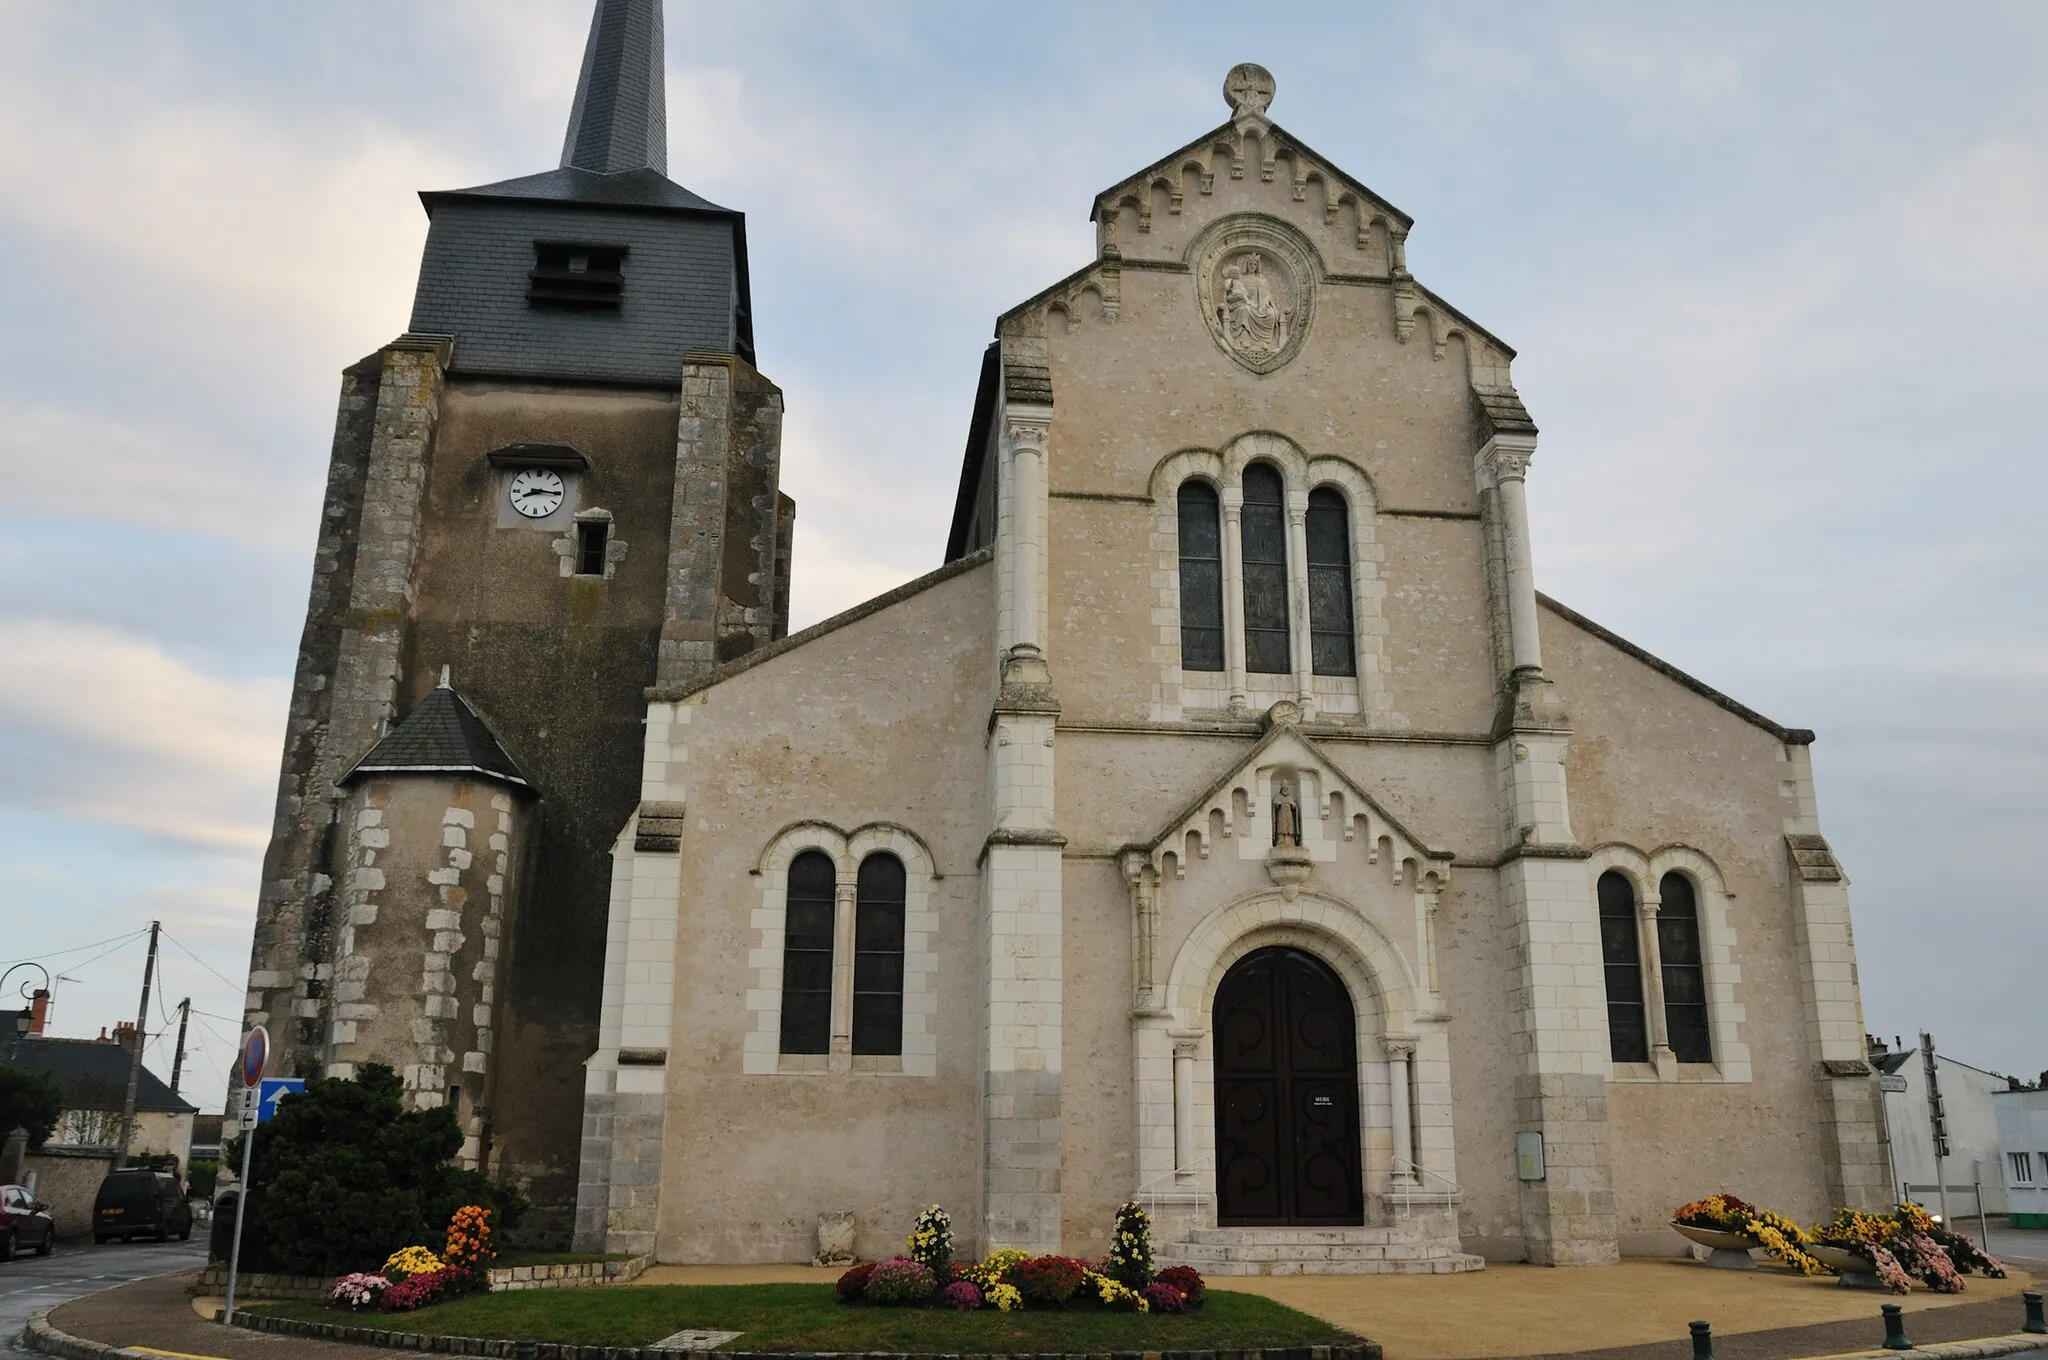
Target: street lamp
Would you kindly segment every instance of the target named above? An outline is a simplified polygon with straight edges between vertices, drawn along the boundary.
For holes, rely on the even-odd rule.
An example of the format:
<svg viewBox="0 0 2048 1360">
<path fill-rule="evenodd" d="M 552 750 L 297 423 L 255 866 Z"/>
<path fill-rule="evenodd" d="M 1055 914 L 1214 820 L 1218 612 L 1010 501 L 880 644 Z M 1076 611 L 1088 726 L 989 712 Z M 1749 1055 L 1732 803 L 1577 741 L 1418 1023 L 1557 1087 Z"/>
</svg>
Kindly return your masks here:
<svg viewBox="0 0 2048 1360">
<path fill-rule="evenodd" d="M 0 974 L 0 996 L 5 994 L 7 981 L 17 970 L 32 969 L 41 974 L 43 980 L 39 988 L 26 981 L 19 988 L 20 997 L 30 1003 L 28 1007 L 13 1014 L 12 1027 L 14 1032 L 10 1037 L 17 1040 L 28 1033 L 33 1022 L 34 993 L 38 991 L 47 992 L 51 979 L 48 969 L 34 961 L 25 961 L 14 964 Z"/>
</svg>

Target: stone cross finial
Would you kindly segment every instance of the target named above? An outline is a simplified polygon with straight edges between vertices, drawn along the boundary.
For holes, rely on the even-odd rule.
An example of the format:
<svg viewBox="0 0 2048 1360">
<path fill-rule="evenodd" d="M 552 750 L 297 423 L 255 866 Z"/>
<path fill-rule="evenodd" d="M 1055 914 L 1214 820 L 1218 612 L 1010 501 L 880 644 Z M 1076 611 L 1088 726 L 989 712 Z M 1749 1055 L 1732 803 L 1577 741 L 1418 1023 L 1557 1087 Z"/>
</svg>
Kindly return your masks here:
<svg viewBox="0 0 2048 1360">
<path fill-rule="evenodd" d="M 1275 94 L 1276 84 L 1274 78 L 1265 68 L 1253 63 L 1241 63 L 1231 69 L 1226 78 L 1223 91 L 1235 119 L 1249 115 L 1264 117 Z"/>
</svg>

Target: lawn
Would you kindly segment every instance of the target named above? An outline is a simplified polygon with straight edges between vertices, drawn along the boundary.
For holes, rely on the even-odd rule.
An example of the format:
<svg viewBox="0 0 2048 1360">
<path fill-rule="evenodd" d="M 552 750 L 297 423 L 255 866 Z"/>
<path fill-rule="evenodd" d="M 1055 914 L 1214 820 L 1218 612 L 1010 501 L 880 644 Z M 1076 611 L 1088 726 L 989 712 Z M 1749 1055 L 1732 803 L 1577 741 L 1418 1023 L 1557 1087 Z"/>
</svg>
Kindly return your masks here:
<svg viewBox="0 0 2048 1360">
<path fill-rule="evenodd" d="M 1352 1343 L 1354 1337 L 1318 1319 L 1256 1295 L 1211 1290 L 1202 1309 L 1178 1316 L 1079 1309 L 1068 1311 L 971 1312 L 841 1305 L 829 1284 L 764 1284 L 729 1286 L 618 1286 L 476 1295 L 412 1313 L 352 1315 L 313 1304 L 257 1304 L 253 1310 L 318 1321 L 349 1323 L 431 1334 L 628 1346 L 644 1345 L 686 1328 L 740 1331 L 724 1349 L 755 1351 L 813 1351 L 959 1354 L 1251 1349 Z"/>
</svg>

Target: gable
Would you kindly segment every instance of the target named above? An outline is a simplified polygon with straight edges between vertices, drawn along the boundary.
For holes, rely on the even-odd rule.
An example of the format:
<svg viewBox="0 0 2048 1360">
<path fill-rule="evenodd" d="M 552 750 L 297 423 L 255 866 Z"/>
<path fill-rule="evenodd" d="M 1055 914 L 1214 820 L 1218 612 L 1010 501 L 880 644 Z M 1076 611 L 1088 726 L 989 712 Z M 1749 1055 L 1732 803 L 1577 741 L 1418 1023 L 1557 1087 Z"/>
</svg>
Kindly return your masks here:
<svg viewBox="0 0 2048 1360">
<path fill-rule="evenodd" d="M 1312 864 L 1334 866 L 1345 861 L 1384 866 L 1392 884 L 1441 889 L 1449 878 L 1453 851 L 1426 843 L 1332 762 L 1284 716 L 1237 763 L 1176 814 L 1139 850 L 1155 871 L 1184 879 L 1188 860 L 1233 854 L 1243 860 L 1266 860 L 1273 846 L 1272 811 L 1279 786 L 1290 786 L 1300 810 L 1301 847 Z"/>
</svg>

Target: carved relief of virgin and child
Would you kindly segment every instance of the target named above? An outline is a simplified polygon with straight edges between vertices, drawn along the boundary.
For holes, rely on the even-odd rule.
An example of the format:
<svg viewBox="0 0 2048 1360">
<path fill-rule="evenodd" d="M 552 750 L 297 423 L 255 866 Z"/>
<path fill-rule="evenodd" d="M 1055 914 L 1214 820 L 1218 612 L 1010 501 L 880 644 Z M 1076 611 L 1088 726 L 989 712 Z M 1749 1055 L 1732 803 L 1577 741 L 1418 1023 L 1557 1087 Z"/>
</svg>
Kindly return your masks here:
<svg viewBox="0 0 2048 1360">
<path fill-rule="evenodd" d="M 1277 356 L 1287 346 L 1291 312 L 1276 296 L 1263 270 L 1259 253 L 1248 251 L 1224 267 L 1218 312 L 1226 345 L 1250 360 L 1259 361 Z"/>
</svg>

